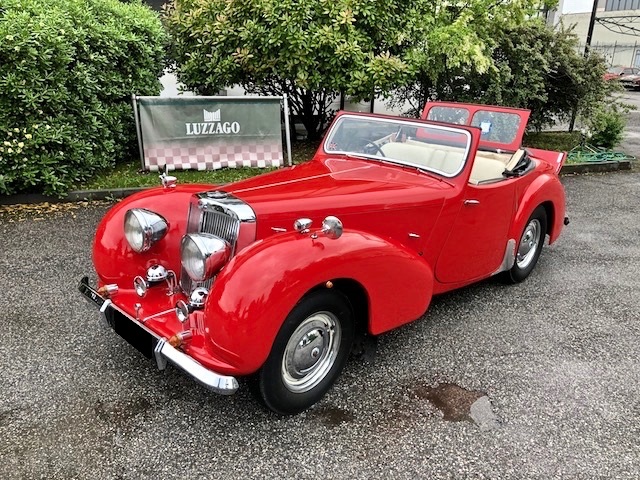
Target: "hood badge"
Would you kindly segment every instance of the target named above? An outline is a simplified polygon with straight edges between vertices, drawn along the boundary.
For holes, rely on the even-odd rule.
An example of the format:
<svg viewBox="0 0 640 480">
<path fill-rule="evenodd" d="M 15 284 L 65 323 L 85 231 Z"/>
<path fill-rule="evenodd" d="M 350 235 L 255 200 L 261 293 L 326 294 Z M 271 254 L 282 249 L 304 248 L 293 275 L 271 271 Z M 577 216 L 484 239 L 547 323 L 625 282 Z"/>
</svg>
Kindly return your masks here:
<svg viewBox="0 0 640 480">
<path fill-rule="evenodd" d="M 206 192 L 206 194 L 207 198 L 214 199 L 225 199 L 229 196 L 227 192 L 217 190 L 215 191 L 210 191 Z"/>
</svg>

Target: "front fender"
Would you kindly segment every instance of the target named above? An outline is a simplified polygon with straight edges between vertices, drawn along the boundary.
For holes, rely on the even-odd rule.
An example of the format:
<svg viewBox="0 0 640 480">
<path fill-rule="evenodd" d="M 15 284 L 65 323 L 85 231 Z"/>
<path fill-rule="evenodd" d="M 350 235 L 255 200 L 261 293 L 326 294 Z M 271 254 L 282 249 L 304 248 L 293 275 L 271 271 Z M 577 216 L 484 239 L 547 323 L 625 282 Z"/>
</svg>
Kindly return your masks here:
<svg viewBox="0 0 640 480">
<path fill-rule="evenodd" d="M 221 271 L 213 285 L 205 307 L 205 320 L 212 346 L 216 353 L 238 367 L 239 374 L 250 374 L 259 369 L 268 356 L 277 333 L 288 314 L 307 292 L 315 288 L 326 288 L 327 280 L 350 279 L 360 284 L 367 293 L 369 304 L 369 332 L 377 334 L 411 321 L 421 316 L 428 307 L 433 292 L 433 273 L 426 261 L 398 243 L 358 231 L 346 231 L 338 240 L 320 236 L 316 239 L 296 232 L 284 233 L 267 238 L 242 251 Z"/>
<path fill-rule="evenodd" d="M 144 275 L 148 267 L 155 263 L 160 263 L 168 269 L 180 273 L 180 241 L 186 230 L 190 198 L 193 194 L 212 188 L 205 185 L 185 185 L 170 189 L 156 188 L 143 191 L 128 197 L 110 209 L 98 226 L 95 237 L 93 249 L 93 260 L 100 283 L 121 283 L 123 279 L 132 279 L 137 275 Z M 132 250 L 124 235 L 124 216 L 130 208 L 146 208 L 163 216 L 170 225 L 166 236 L 146 252 L 138 253 Z"/>
<path fill-rule="evenodd" d="M 547 212 L 548 232 L 550 238 L 549 243 L 553 243 L 559 236 L 564 225 L 565 209 L 565 193 L 564 188 L 556 175 L 552 174 L 542 174 L 531 183 L 527 188 L 520 202 L 510 230 L 509 237 L 519 241 L 521 235 L 529 218 L 534 210 L 540 205 L 544 205 Z"/>
</svg>

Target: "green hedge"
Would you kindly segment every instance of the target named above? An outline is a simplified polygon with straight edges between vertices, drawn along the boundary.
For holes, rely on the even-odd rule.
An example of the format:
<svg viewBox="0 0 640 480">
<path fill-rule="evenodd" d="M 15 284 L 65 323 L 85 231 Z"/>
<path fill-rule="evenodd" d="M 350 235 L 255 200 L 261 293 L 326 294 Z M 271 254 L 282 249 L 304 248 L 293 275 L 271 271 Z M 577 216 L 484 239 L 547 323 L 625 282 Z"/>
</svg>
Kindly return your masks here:
<svg viewBox="0 0 640 480">
<path fill-rule="evenodd" d="M 1 0 L 0 5 L 0 194 L 23 192 L 41 192 L 62 196 L 73 183 L 87 179 L 96 171 L 114 165 L 116 160 L 129 157 L 136 152 L 135 130 L 131 105 L 131 94 L 158 95 L 161 86 L 158 80 L 163 68 L 166 36 L 157 15 L 137 0 L 127 5 L 116 0 Z"/>
</svg>

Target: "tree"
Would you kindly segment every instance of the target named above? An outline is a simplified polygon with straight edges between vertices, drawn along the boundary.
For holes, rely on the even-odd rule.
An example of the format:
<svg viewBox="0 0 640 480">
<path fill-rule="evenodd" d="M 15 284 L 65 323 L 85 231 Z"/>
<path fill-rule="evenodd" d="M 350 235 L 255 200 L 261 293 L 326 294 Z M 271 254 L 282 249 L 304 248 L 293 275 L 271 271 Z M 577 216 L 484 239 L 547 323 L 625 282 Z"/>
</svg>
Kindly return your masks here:
<svg viewBox="0 0 640 480">
<path fill-rule="evenodd" d="M 416 84 L 421 75 L 436 79 L 448 67 L 475 65 L 483 71 L 490 67 L 490 41 L 494 30 L 520 21 L 540 3 L 536 0 L 471 0 L 455 3 L 445 0 L 185 0 L 177 0 L 166 10 L 165 23 L 174 42 L 170 52 L 179 81 L 199 94 L 214 94 L 222 87 L 239 84 L 250 92 L 273 95 L 287 94 L 294 113 L 300 116 L 311 138 L 318 138 L 330 117 L 329 106 L 341 91 L 358 99 L 388 93 L 409 82 Z"/>
<path fill-rule="evenodd" d="M 367 97 L 379 91 L 385 91 L 403 82 L 409 72 L 409 65 L 397 54 L 406 48 L 414 27 L 411 23 L 412 17 L 403 13 L 402 3 L 391 0 L 304 0 L 254 0 L 238 1 L 216 0 L 182 0 L 173 4 L 166 12 L 165 22 L 174 42 L 170 52 L 179 81 L 200 94 L 214 94 L 222 87 L 239 84 L 252 93 L 275 95 L 287 94 L 294 114 L 299 115 L 311 138 L 316 138 L 321 134 L 330 113 L 328 109 L 340 91 L 359 97 Z"/>
<path fill-rule="evenodd" d="M 538 130 L 559 120 L 567 120 L 577 105 L 583 118 L 592 116 L 606 100 L 610 90 L 603 77 L 607 65 L 597 54 L 583 56 L 578 47 L 578 40 L 571 29 L 553 29 L 537 18 L 531 18 L 495 32 L 489 67 L 478 68 L 475 64 L 448 65 L 441 71 L 430 77 L 421 77 L 400 91 L 396 101 L 413 100 L 412 106 L 428 99 L 451 100 L 501 105 L 531 109 L 532 113 L 529 125 Z"/>
<path fill-rule="evenodd" d="M 501 34 L 527 22 L 545 2 L 526 0 L 517 0 L 506 2 L 499 0 L 471 0 L 466 2 L 439 2 L 435 8 L 433 24 L 416 42 L 410 56 L 410 60 L 414 74 L 411 80 L 392 93 L 391 104 L 397 106 L 410 105 L 409 115 L 418 117 L 426 101 L 433 99 L 462 99 L 459 95 L 460 91 L 473 90 L 469 82 L 474 76 L 491 74 L 496 69 L 493 54 Z"/>
<path fill-rule="evenodd" d="M 157 95 L 162 87 L 158 79 L 163 69 L 166 34 L 156 14 L 138 0 L 127 4 L 114 0 L 1 0 L 0 5 L 0 137 L 0 195 L 28 191 L 34 191 L 63 196 L 73 184 L 88 179 L 97 171 L 113 166 L 117 159 L 130 158 L 137 148 L 130 96 L 132 92 L 142 95 Z"/>
</svg>

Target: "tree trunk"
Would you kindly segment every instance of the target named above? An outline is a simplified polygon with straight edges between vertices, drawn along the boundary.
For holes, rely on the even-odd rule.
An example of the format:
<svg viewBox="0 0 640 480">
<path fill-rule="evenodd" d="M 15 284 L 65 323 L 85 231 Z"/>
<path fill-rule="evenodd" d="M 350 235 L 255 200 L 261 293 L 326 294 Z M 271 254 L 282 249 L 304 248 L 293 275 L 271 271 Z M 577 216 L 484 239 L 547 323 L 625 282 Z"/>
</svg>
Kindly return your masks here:
<svg viewBox="0 0 640 480">
<path fill-rule="evenodd" d="M 311 91 L 306 90 L 302 97 L 302 105 L 301 120 L 307 132 L 307 140 L 319 140 L 321 136 L 321 124 L 322 120 L 315 112 L 315 105 L 316 101 L 315 97 Z"/>
</svg>

